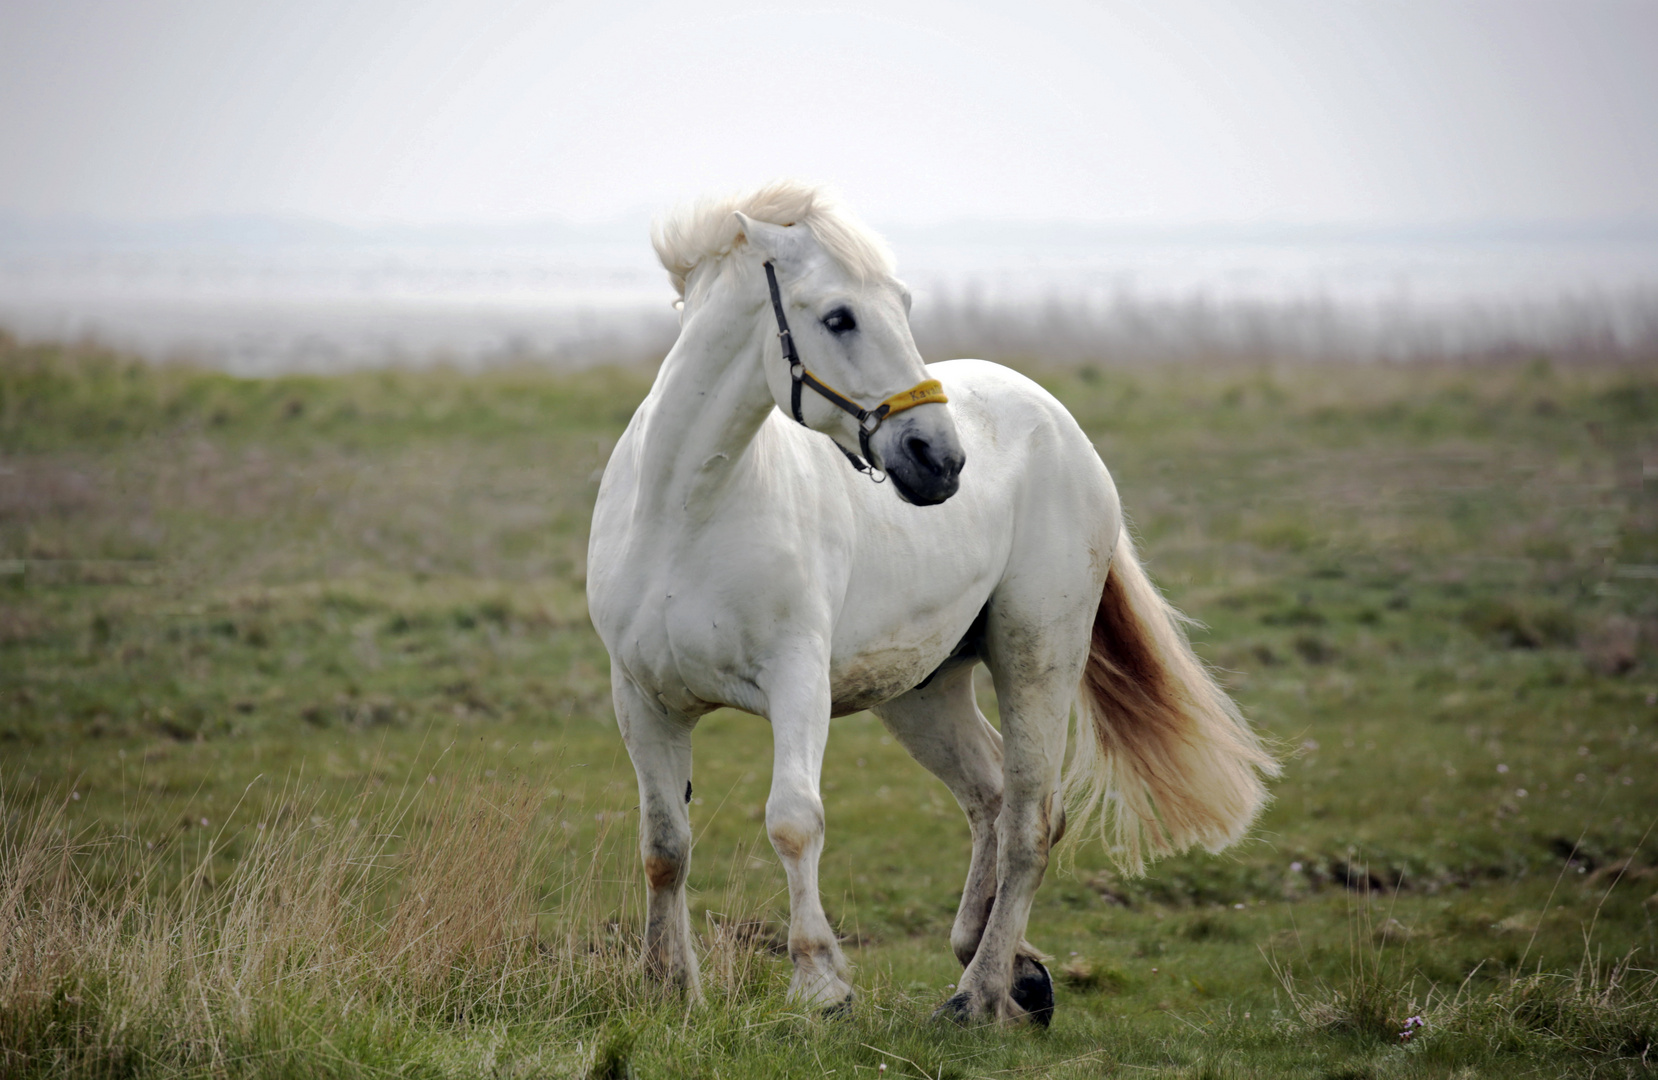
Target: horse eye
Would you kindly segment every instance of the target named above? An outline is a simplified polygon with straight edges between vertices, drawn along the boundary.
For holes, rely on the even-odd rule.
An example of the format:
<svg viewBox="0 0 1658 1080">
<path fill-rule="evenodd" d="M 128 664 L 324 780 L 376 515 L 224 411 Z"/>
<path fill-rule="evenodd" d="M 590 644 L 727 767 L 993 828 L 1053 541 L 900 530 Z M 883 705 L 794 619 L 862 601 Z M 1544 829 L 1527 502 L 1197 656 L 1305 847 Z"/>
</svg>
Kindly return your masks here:
<svg viewBox="0 0 1658 1080">
<path fill-rule="evenodd" d="M 823 325 L 832 333 L 838 335 L 844 334 L 854 330 L 858 327 L 851 311 L 844 307 L 840 307 L 832 311 L 821 320 Z"/>
</svg>

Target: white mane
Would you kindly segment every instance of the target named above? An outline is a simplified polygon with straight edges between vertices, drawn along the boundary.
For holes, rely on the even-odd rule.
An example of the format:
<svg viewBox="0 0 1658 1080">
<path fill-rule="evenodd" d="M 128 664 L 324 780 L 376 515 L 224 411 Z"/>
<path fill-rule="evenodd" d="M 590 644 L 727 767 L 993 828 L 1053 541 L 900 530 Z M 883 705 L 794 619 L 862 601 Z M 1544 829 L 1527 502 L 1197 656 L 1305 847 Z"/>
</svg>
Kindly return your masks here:
<svg viewBox="0 0 1658 1080">
<path fill-rule="evenodd" d="M 744 239 L 734 212 L 739 211 L 756 220 L 779 225 L 804 225 L 822 247 L 849 272 L 861 280 L 892 276 L 895 268 L 893 256 L 883 240 L 855 217 L 820 185 L 781 179 L 744 194 L 718 198 L 707 198 L 678 209 L 652 224 L 652 243 L 678 294 L 683 298 L 687 276 L 704 260 L 725 257 Z"/>
</svg>

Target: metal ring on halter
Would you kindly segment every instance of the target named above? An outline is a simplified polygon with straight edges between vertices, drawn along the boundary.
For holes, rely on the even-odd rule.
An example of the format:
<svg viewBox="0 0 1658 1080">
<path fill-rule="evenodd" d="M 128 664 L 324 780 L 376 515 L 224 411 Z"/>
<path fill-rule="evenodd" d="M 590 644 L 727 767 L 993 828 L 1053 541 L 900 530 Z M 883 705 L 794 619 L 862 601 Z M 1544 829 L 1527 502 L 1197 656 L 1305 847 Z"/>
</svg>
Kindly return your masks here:
<svg viewBox="0 0 1658 1080">
<path fill-rule="evenodd" d="M 784 359 L 788 364 L 793 384 L 791 388 L 791 411 L 796 422 L 806 426 L 800 404 L 802 386 L 809 387 L 834 406 L 852 415 L 858 423 L 860 448 L 863 452 L 863 458 L 835 443 L 856 470 L 868 475 L 875 484 L 885 482 L 887 472 L 875 469 L 870 440 L 888 416 L 922 404 L 948 402 L 942 386 L 936 379 L 924 380 L 909 389 L 893 395 L 872 409 L 866 410 L 819 379 L 806 368 L 797 351 L 785 314 L 773 263 L 768 259 L 764 265 Z"/>
</svg>

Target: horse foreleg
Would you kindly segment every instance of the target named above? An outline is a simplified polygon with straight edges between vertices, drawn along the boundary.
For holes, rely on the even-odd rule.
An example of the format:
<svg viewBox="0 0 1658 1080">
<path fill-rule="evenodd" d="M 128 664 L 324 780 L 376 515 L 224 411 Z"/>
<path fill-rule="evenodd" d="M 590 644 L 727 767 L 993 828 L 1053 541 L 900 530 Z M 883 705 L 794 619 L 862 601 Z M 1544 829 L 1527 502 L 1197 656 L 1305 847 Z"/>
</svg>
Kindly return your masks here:
<svg viewBox="0 0 1658 1080">
<path fill-rule="evenodd" d="M 684 987 L 694 999 L 701 996 L 697 959 L 693 948 L 685 890 L 692 839 L 688 810 L 691 776 L 691 734 L 695 720 L 666 712 L 618 672 L 613 679 L 613 694 L 619 727 L 636 772 L 640 803 L 640 847 L 647 883 L 647 910 L 644 959 L 647 970 Z"/>
<path fill-rule="evenodd" d="M 969 661 L 939 673 L 925 685 L 873 710 L 914 759 L 947 786 L 967 817 L 971 834 L 971 853 L 967 877 L 950 936 L 952 949 L 964 968 L 976 954 L 996 895 L 997 847 L 996 822 L 1002 807 L 1002 737 L 979 710 L 974 696 L 973 673 L 976 663 Z"/>
<path fill-rule="evenodd" d="M 818 887 L 818 866 L 824 842 L 824 818 L 820 792 L 822 762 L 829 728 L 829 701 L 826 677 L 821 677 L 811 693 L 790 692 L 784 700 L 773 694 L 771 716 L 774 739 L 773 781 L 766 808 L 767 833 L 787 875 L 790 900 L 789 951 L 794 970 L 789 993 L 790 1000 L 813 1005 L 837 1005 L 853 997 L 846 961 L 822 907 Z"/>
</svg>

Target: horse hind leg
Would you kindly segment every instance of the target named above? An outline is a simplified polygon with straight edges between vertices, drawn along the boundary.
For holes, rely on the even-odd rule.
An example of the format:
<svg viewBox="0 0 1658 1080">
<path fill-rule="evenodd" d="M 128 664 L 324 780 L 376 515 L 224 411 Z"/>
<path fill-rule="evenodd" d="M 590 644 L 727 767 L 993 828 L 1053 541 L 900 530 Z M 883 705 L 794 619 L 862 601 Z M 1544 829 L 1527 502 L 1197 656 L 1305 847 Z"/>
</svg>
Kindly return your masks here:
<svg viewBox="0 0 1658 1080">
<path fill-rule="evenodd" d="M 618 673 L 612 683 L 619 727 L 636 772 L 640 803 L 640 848 L 647 884 L 647 903 L 644 960 L 648 972 L 684 988 L 694 1000 L 702 996 L 685 892 L 692 840 L 687 804 L 691 780 L 691 734 L 695 720 L 668 714 Z"/>
<path fill-rule="evenodd" d="M 873 710 L 911 755 L 949 788 L 969 820 L 972 848 L 966 882 L 951 933 L 951 946 L 964 969 L 973 961 L 997 898 L 997 820 L 1002 808 L 1003 738 L 978 709 L 972 676 L 978 660 L 969 657 L 937 673 L 927 684 Z M 1052 984 L 1037 949 L 1022 939 L 1016 950 L 1011 995 L 1015 1003 L 1040 1024 L 1047 1025 L 1053 1010 Z"/>
<path fill-rule="evenodd" d="M 1018 596 L 1004 593 L 993 601 L 986 637 L 986 661 L 996 685 L 1002 721 L 1003 753 L 1003 805 L 997 820 L 996 894 L 978 948 L 945 1012 L 963 1019 L 1031 1020 L 1045 1025 L 1052 1016 L 1052 987 L 1040 956 L 1024 939 L 1032 901 L 1047 869 L 1050 851 L 1066 829 L 1059 788 L 1071 705 L 1086 656 L 1091 605 L 1073 604 L 1074 610 L 1053 611 L 1054 596 L 1035 597 L 1026 611 Z"/>
<path fill-rule="evenodd" d="M 926 684 L 872 710 L 915 760 L 946 785 L 966 815 L 971 833 L 971 854 L 965 885 L 950 936 L 952 948 L 964 968 L 973 960 L 995 899 L 997 850 L 996 821 L 1002 806 L 1002 737 L 977 708 L 972 675 L 978 660 L 969 656 L 940 671 Z"/>
</svg>

